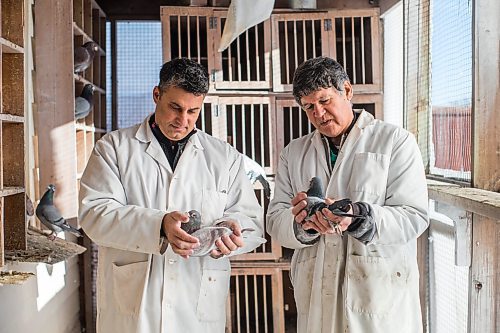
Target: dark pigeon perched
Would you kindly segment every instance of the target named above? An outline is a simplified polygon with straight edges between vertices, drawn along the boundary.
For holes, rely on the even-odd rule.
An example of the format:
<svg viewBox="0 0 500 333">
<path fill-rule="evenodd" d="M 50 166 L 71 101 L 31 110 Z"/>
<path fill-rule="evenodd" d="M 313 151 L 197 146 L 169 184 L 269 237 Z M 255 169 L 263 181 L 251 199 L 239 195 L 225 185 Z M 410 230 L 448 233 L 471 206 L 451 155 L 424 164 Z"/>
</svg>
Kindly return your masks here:
<svg viewBox="0 0 500 333">
<path fill-rule="evenodd" d="M 89 41 L 81 46 L 75 47 L 74 54 L 74 73 L 78 73 L 82 72 L 88 68 L 92 62 L 96 54 L 99 50 L 98 46 L 95 42 Z"/>
<path fill-rule="evenodd" d="M 230 236 L 233 232 L 232 230 L 222 225 L 208 226 L 201 227 L 201 214 L 195 210 L 188 211 L 189 221 L 181 224 L 181 228 L 194 237 L 198 238 L 200 245 L 197 249 L 193 249 L 191 256 L 198 257 L 209 255 L 216 247 L 215 241 L 225 235 Z M 251 235 L 245 235 L 243 238 L 245 242 L 255 242 L 259 244 L 266 243 L 265 239 Z M 254 229 L 248 228 L 241 229 L 241 233 L 254 231 Z"/>
<path fill-rule="evenodd" d="M 83 89 L 81 95 L 75 98 L 75 119 L 80 119 L 85 118 L 89 114 L 93 107 L 93 100 L 94 86 L 91 84 L 86 84 Z"/>
<path fill-rule="evenodd" d="M 55 190 L 55 186 L 51 183 L 47 188 L 47 190 L 42 197 L 36 209 L 36 215 L 41 222 L 48 228 L 53 232 L 47 237 L 51 240 L 55 240 L 57 232 L 65 231 L 69 231 L 79 237 L 83 235 L 76 229 L 68 224 L 66 220 L 62 216 L 59 210 L 54 206 L 53 201 L 54 194 Z"/>
<path fill-rule="evenodd" d="M 255 161 L 250 158 L 246 155 L 242 154 L 244 158 L 244 165 L 247 176 L 252 184 L 258 181 L 260 182 L 262 186 L 264 191 L 264 195 L 265 195 L 267 199 L 270 199 L 271 194 L 271 190 L 269 182 L 268 182 L 264 168 Z"/>
</svg>

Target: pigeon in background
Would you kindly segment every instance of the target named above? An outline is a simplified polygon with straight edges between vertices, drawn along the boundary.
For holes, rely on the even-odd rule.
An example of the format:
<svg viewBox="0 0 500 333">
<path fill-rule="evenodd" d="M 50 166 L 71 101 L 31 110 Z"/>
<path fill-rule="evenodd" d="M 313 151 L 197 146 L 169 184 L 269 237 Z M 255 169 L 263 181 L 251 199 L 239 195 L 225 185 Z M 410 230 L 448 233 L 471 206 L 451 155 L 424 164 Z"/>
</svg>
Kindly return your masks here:
<svg viewBox="0 0 500 333">
<path fill-rule="evenodd" d="M 89 114 L 93 107 L 93 94 L 95 89 L 92 84 L 86 84 L 83 89 L 81 95 L 75 98 L 75 119 L 83 119 Z"/>
<path fill-rule="evenodd" d="M 198 257 L 209 255 L 216 247 L 215 243 L 217 239 L 220 239 L 224 234 L 229 236 L 232 234 L 232 230 L 224 226 L 209 226 L 201 227 L 201 214 L 195 210 L 188 211 L 189 221 L 180 225 L 182 229 L 194 237 L 198 238 L 200 245 L 198 248 L 194 249 L 191 256 Z M 256 242 L 261 245 L 267 241 L 263 238 L 250 235 L 244 235 L 243 238 L 245 242 Z M 247 227 L 241 230 L 242 234 L 246 232 L 251 232 L 255 230 Z"/>
<path fill-rule="evenodd" d="M 99 50 L 99 46 L 93 41 L 89 41 L 81 46 L 75 47 L 74 52 L 74 73 L 78 73 L 82 72 L 88 68 L 92 62 L 96 54 Z"/>
<path fill-rule="evenodd" d="M 271 193 L 270 185 L 267 179 L 265 169 L 255 161 L 244 154 L 242 154 L 244 158 L 244 165 L 246 173 L 252 184 L 258 181 L 260 182 L 262 186 L 264 191 L 264 195 L 265 195 L 267 199 L 270 199 Z"/>
<path fill-rule="evenodd" d="M 59 210 L 54 206 L 53 201 L 54 194 L 55 190 L 55 186 L 51 183 L 47 188 L 47 190 L 42 197 L 36 209 L 36 215 L 41 222 L 48 228 L 53 232 L 47 237 L 53 241 L 56 237 L 56 233 L 63 231 L 68 231 L 79 237 L 83 235 L 76 229 L 68 224 L 66 220 L 62 216 Z"/>
</svg>

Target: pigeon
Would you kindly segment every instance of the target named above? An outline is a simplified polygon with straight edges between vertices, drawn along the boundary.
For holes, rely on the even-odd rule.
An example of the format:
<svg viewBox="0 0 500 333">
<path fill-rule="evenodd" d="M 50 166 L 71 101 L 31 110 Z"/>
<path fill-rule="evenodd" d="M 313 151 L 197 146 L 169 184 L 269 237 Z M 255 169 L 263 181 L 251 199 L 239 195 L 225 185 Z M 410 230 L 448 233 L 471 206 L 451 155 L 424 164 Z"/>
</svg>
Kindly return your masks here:
<svg viewBox="0 0 500 333">
<path fill-rule="evenodd" d="M 306 221 L 310 220 L 314 216 L 317 211 L 321 211 L 323 208 L 327 208 L 334 214 L 338 216 L 348 217 L 355 218 L 366 218 L 364 215 L 350 214 L 348 212 L 350 208 L 349 205 L 352 203 L 350 199 L 343 199 L 336 201 L 329 205 L 326 205 L 324 198 L 323 191 L 323 186 L 320 178 L 314 176 L 310 181 L 309 190 L 306 192 L 307 196 L 306 200 L 307 204 L 305 208 L 307 215 L 305 219 Z M 338 224 L 329 221 L 330 226 L 336 230 L 341 236 L 342 234 Z"/>
<path fill-rule="evenodd" d="M 216 248 L 215 242 L 223 236 L 226 235 L 230 236 L 233 232 L 232 230 L 224 226 L 209 226 L 201 227 L 201 214 L 195 210 L 188 211 L 189 221 L 181 224 L 181 228 L 194 237 L 198 238 L 200 244 L 199 248 L 193 249 L 192 257 L 200 257 L 208 255 Z M 268 241 L 263 238 L 251 235 L 243 235 L 244 242 L 255 242 L 258 244 L 262 244 Z M 240 233 L 252 232 L 255 229 L 249 228 L 243 228 Z"/>
<path fill-rule="evenodd" d="M 264 192 L 265 197 L 270 200 L 271 192 L 270 185 L 267 179 L 265 171 L 262 166 L 257 163 L 257 162 L 250 158 L 246 155 L 242 154 L 244 158 L 244 165 L 247 176 L 252 184 L 255 184 L 258 180 L 262 185 Z"/>
<path fill-rule="evenodd" d="M 53 198 L 55 190 L 55 186 L 51 183 L 47 188 L 47 190 L 42 197 L 36 209 L 36 215 L 41 222 L 48 228 L 53 232 L 47 237 L 52 241 L 56 239 L 56 234 L 61 231 L 68 231 L 74 234 L 79 237 L 83 235 L 79 231 L 68 224 L 66 220 L 62 216 L 59 210 L 54 206 L 53 202 Z"/>
<path fill-rule="evenodd" d="M 96 54 L 99 50 L 99 45 L 92 41 L 89 41 L 81 46 L 75 47 L 74 54 L 74 73 L 78 73 L 82 72 L 88 68 L 92 62 Z"/>
<path fill-rule="evenodd" d="M 75 98 L 75 119 L 80 119 L 85 118 L 89 114 L 92 109 L 93 105 L 93 94 L 95 89 L 92 84 L 86 84 L 83 89 L 81 95 Z"/>
<path fill-rule="evenodd" d="M 191 234 L 197 230 L 200 229 L 201 225 L 201 215 L 198 211 L 194 210 L 192 210 L 188 212 L 189 217 L 189 221 L 181 224 L 181 229 L 188 233 L 189 234 Z"/>
</svg>

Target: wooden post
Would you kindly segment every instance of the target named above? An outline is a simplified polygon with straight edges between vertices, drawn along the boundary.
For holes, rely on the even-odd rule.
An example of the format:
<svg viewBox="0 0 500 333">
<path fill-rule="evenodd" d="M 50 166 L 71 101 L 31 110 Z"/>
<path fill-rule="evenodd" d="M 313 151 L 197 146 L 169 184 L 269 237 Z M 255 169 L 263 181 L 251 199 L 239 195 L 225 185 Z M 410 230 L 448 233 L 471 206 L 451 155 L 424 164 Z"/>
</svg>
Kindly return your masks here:
<svg viewBox="0 0 500 333">
<path fill-rule="evenodd" d="M 500 10 L 500 3 L 495 0 L 475 0 L 473 4 L 473 53 L 473 157 L 472 180 L 474 187 L 496 192 L 500 191 L 500 178 L 498 166 L 500 165 L 500 143 L 498 105 L 500 98 L 499 86 L 500 74 L 498 41 L 500 37 L 500 26 L 498 22 L 498 14 Z M 470 274 L 469 315 L 469 332 L 497 332 L 499 328 L 500 303 L 498 299 L 500 276 L 499 270 L 500 252 L 500 227 L 499 220 L 473 214 L 472 264 Z"/>
</svg>

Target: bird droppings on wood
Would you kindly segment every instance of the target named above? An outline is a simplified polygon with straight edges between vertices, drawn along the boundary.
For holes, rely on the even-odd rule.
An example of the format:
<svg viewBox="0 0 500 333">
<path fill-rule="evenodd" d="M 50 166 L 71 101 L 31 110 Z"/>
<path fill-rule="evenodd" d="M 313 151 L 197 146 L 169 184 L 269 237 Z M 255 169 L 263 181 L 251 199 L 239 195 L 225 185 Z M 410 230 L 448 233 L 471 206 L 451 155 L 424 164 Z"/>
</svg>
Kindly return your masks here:
<svg viewBox="0 0 500 333">
<path fill-rule="evenodd" d="M 22 284 L 29 278 L 35 275 L 36 274 L 31 273 L 14 271 L 10 270 L 11 271 L 4 271 L 0 272 L 0 286 L 7 285 L 18 284 Z"/>
<path fill-rule="evenodd" d="M 56 237 L 54 241 L 50 241 L 42 231 L 29 227 L 27 234 L 27 250 L 5 250 L 5 259 L 14 262 L 32 262 L 54 264 L 68 259 L 83 252 L 87 249 L 79 245 L 60 238 Z"/>
</svg>

